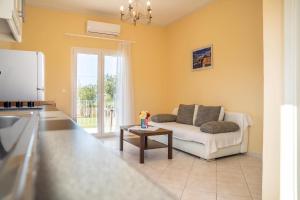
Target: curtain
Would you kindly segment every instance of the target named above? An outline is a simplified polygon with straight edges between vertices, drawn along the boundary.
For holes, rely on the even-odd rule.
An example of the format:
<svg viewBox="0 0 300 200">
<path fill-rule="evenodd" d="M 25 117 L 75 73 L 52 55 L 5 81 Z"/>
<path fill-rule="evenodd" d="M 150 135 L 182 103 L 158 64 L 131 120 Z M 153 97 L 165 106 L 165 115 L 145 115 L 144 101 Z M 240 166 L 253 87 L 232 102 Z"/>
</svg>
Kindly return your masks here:
<svg viewBox="0 0 300 200">
<path fill-rule="evenodd" d="M 134 111 L 134 103 L 133 82 L 132 78 L 131 57 L 131 44 L 127 42 L 121 42 L 119 45 L 118 59 L 117 66 L 117 77 L 116 100 L 116 105 L 117 117 L 116 115 L 117 123 L 117 127 L 124 125 L 129 125 L 134 124 L 135 119 L 134 121 L 135 116 Z"/>
</svg>

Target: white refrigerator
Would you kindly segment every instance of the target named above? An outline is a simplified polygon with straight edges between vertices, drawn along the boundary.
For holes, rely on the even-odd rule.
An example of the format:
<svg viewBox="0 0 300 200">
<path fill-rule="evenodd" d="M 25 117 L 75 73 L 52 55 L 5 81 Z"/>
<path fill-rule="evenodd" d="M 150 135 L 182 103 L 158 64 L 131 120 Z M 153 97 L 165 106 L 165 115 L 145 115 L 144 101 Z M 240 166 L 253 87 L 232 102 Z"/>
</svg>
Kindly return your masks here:
<svg viewBox="0 0 300 200">
<path fill-rule="evenodd" d="M 42 52 L 26 51 L 8 50 L 4 49 L 0 49 L 0 101 L 29 101 L 44 100 L 44 55 Z"/>
</svg>

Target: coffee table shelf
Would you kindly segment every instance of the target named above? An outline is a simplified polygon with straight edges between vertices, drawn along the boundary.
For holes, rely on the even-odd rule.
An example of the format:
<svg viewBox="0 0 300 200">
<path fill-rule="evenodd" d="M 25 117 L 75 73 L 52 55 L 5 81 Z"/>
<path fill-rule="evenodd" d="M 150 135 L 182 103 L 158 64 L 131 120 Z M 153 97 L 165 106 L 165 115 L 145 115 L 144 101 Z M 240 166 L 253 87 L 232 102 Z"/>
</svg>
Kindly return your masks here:
<svg viewBox="0 0 300 200">
<path fill-rule="evenodd" d="M 147 139 L 147 144 L 145 144 L 145 148 L 143 149 L 147 150 L 150 149 L 165 148 L 169 146 L 162 143 L 149 139 Z M 135 146 L 140 148 L 141 144 L 140 146 L 140 138 L 134 137 L 126 137 L 128 138 L 124 138 L 123 140 Z"/>
</svg>

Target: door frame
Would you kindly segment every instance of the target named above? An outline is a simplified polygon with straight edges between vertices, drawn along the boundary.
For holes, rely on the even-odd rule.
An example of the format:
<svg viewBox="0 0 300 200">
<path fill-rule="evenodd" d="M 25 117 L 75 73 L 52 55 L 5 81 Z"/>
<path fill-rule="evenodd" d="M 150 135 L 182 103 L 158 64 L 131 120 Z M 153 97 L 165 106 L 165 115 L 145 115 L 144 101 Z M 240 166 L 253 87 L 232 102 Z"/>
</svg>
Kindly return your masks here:
<svg viewBox="0 0 300 200">
<path fill-rule="evenodd" d="M 105 103 L 104 96 L 104 76 L 105 70 L 104 72 L 105 68 L 105 56 L 118 56 L 118 52 L 115 50 L 102 49 L 101 52 L 102 50 L 102 77 L 103 75 L 102 80 L 102 85 L 101 83 L 102 87 L 101 89 L 102 91 L 102 108 L 103 110 L 102 115 L 104 114 L 104 101 Z M 103 120 L 102 121 L 102 132 L 101 137 L 107 137 L 116 136 L 116 133 L 114 132 L 106 132 L 105 134 L 104 127 L 104 120 L 103 116 L 102 116 Z"/>
<path fill-rule="evenodd" d="M 98 131 L 97 135 L 101 137 L 108 137 L 113 136 L 116 134 L 111 132 L 107 133 L 104 132 L 104 118 L 103 120 L 104 107 L 104 56 L 109 55 L 118 55 L 117 51 L 105 49 L 90 48 L 74 47 L 73 47 L 71 51 L 71 84 L 72 88 L 71 97 L 71 115 L 73 120 L 76 121 L 77 113 L 77 59 L 76 55 L 79 53 L 91 54 L 98 55 L 98 78 L 97 82 L 98 86 L 98 97 L 97 102 L 98 106 L 97 113 L 97 121 Z"/>
<path fill-rule="evenodd" d="M 102 92 L 98 92 L 103 90 L 102 89 L 101 81 L 103 77 L 101 77 L 103 73 L 102 74 L 103 65 L 101 57 L 102 59 L 102 54 L 101 50 L 92 48 L 87 48 L 75 47 L 73 48 L 72 49 L 72 75 L 71 79 L 72 83 L 71 82 L 72 88 L 71 107 L 72 119 L 77 122 L 77 56 L 75 56 L 79 53 L 96 55 L 98 56 L 97 83 L 97 97 L 98 95 L 97 101 L 98 108 L 97 109 L 97 123 L 98 133 L 96 134 L 102 134 L 102 126 L 103 124 L 101 118 L 98 116 L 101 116 L 103 106 L 101 106 L 103 102 L 102 103 L 102 99 L 99 95 L 102 95 Z"/>
</svg>

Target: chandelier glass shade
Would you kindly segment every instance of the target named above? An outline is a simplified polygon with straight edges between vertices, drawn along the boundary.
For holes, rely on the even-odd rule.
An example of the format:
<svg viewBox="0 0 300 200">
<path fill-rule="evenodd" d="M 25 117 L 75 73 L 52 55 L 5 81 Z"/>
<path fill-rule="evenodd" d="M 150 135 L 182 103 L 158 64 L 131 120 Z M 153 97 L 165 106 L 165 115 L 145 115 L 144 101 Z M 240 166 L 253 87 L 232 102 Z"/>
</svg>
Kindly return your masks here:
<svg viewBox="0 0 300 200">
<path fill-rule="evenodd" d="M 129 22 L 135 25 L 138 23 L 146 24 L 150 24 L 152 21 L 152 10 L 150 0 L 147 0 L 146 6 L 145 4 L 144 6 L 140 0 L 129 0 L 128 3 L 128 9 L 125 10 L 124 6 L 122 5 L 120 8 L 120 16 L 122 21 Z"/>
</svg>

